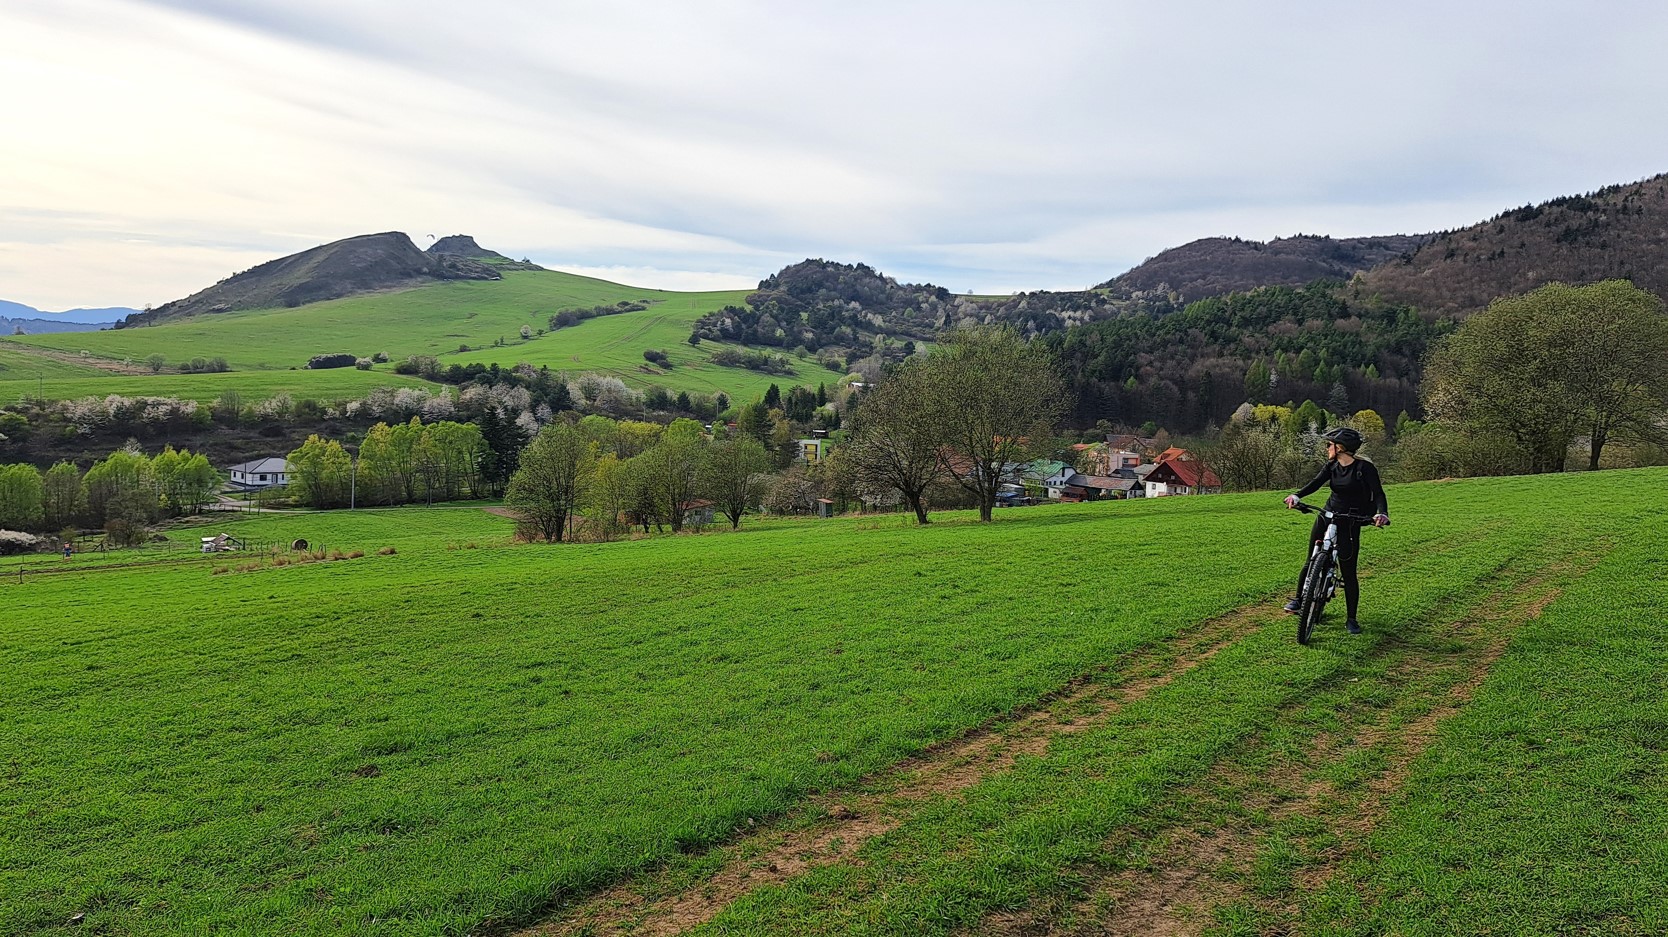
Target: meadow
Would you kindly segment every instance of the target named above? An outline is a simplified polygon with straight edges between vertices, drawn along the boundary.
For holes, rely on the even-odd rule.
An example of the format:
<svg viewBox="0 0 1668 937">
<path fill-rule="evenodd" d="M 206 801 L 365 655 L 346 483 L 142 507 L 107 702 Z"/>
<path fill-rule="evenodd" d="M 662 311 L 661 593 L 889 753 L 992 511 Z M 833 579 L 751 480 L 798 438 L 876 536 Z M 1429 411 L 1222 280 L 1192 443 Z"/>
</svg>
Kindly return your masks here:
<svg viewBox="0 0 1668 937">
<path fill-rule="evenodd" d="M 742 531 L 590 545 L 513 545 L 506 519 L 467 507 L 215 518 L 210 525 L 265 542 L 305 537 L 363 558 L 213 575 L 221 557 L 0 581 L 3 751 L 0 761 L 0 933 L 68 932 L 75 914 L 100 932 L 328 933 L 613 932 L 665 918 L 710 933 L 1018 933 L 1029 919 L 1068 933 L 1118 926 L 1180 867 L 1220 884 L 1192 929 L 1225 933 L 1468 933 L 1471 918 L 1514 933 L 1661 933 L 1668 806 L 1662 795 L 1666 629 L 1653 613 L 1664 597 L 1664 470 L 1404 485 L 1389 492 L 1396 525 L 1364 536 L 1364 636 L 1348 637 L 1335 622 L 1303 649 L 1271 606 L 1294 577 L 1307 523 L 1266 494 L 1012 509 L 987 526 L 955 513 L 919 529 L 897 515 L 745 525 Z M 944 767 L 957 783 L 910 787 L 959 738 L 997 746 Z M 767 863 L 773 836 L 817 848 Z M 1058 729 L 1025 748 L 1024 729 L 1046 715 Z M 1488 896 L 1521 895 L 1505 913 Z"/>
<path fill-rule="evenodd" d="M 363 295 L 287 309 L 257 310 L 206 315 L 150 327 L 96 332 L 23 336 L 14 340 L 42 347 L 118 360 L 142 361 L 152 354 L 163 354 L 170 366 L 193 357 L 225 357 L 235 371 L 282 371 L 305 364 L 314 354 L 345 352 L 365 356 L 384 351 L 394 362 L 412 354 L 436 355 L 443 364 L 479 362 L 510 366 L 523 361 L 567 372 L 589 371 L 614 375 L 639 388 L 655 384 L 677 391 L 723 391 L 739 399 L 761 393 L 769 383 L 819 382 L 840 377 L 809 362 L 795 362 L 798 379 L 712 365 L 708 360 L 718 344 L 687 345 L 691 325 L 700 315 L 745 299 L 747 291 L 684 293 L 637 288 L 555 271 L 505 271 L 502 281 L 454 281 L 408 290 Z M 645 310 L 596 318 L 540 336 L 551 315 L 564 309 L 611 305 L 627 300 L 647 304 Z M 641 353 L 650 348 L 666 350 L 674 367 L 665 373 L 646 363 Z M 536 332 L 528 341 L 519 338 L 522 325 Z M 298 385 L 297 397 L 308 390 Z"/>
<path fill-rule="evenodd" d="M 0 372 L 0 406 L 13 404 L 25 398 L 43 397 L 48 400 L 75 400 L 90 396 L 161 396 L 212 402 L 228 389 L 238 392 L 245 406 L 285 393 L 297 399 L 332 400 L 362 398 L 379 387 L 422 387 L 433 391 L 438 385 L 413 377 L 396 374 L 385 366 L 374 370 L 343 369 L 280 371 L 239 371 L 193 374 L 164 373 L 152 374 L 120 374 L 96 370 L 89 375 L 6 380 L 13 373 L 27 373 L 24 366 L 9 372 Z"/>
</svg>

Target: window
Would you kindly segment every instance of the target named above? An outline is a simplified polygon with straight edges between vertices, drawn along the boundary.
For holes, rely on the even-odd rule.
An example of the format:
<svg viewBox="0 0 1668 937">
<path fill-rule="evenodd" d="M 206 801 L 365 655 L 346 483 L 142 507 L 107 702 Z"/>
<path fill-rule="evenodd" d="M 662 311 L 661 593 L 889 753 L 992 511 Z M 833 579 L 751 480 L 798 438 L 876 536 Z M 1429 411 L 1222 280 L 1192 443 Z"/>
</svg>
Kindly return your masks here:
<svg viewBox="0 0 1668 937">
<path fill-rule="evenodd" d="M 258 481 L 265 482 L 269 480 L 267 474 L 262 474 L 258 476 Z"/>
</svg>

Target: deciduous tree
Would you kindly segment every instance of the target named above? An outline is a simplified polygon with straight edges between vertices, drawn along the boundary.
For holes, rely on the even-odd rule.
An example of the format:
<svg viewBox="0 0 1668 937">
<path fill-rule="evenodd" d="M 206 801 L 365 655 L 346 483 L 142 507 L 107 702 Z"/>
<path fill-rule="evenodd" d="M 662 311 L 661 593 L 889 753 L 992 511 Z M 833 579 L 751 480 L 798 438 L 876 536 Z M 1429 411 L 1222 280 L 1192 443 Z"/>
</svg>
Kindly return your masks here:
<svg viewBox="0 0 1668 937">
<path fill-rule="evenodd" d="M 982 522 L 991 520 L 1005 465 L 1030 458 L 1033 441 L 1051 440 L 1053 425 L 1067 409 L 1066 389 L 1043 347 L 1026 342 L 1018 333 L 1006 328 L 979 328 L 951 333 L 930 354 L 925 364 L 931 419 L 943 435 L 943 465 L 976 500 Z"/>
<path fill-rule="evenodd" d="M 504 501 L 516 510 L 546 541 L 559 542 L 564 539 L 570 519 L 579 511 L 594 476 L 597 457 L 597 446 L 575 427 L 559 422 L 545 427 L 522 454 L 520 466 L 510 481 Z"/>
<path fill-rule="evenodd" d="M 907 363 L 895 371 L 891 378 L 864 396 L 853 419 L 853 437 L 848 450 L 860 487 L 875 494 L 897 492 L 905 500 L 921 525 L 930 523 L 924 493 L 943 477 L 941 451 L 944 441 L 943 429 L 934 418 L 929 373 L 922 363 Z"/>
<path fill-rule="evenodd" d="M 738 528 L 743 514 L 758 505 L 766 490 L 770 460 L 762 445 L 752 438 L 741 437 L 716 441 L 706 447 L 700 473 L 699 488 L 732 524 L 732 529 Z"/>
</svg>

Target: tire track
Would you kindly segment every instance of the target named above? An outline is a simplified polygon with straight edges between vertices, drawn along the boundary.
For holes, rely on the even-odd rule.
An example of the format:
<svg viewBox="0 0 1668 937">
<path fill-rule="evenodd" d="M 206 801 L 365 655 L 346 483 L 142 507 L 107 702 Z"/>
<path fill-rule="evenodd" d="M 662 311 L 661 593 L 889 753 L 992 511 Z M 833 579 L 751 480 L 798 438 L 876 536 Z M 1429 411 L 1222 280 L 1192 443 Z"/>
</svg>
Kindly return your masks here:
<svg viewBox="0 0 1668 937">
<path fill-rule="evenodd" d="M 1020 913 L 995 915 L 985 921 L 978 933 L 1030 937 L 1065 935 L 1198 935 L 1217 924 L 1216 909 L 1238 902 L 1254 910 L 1256 919 L 1270 922 L 1269 932 L 1286 934 L 1297 921 L 1303 896 L 1323 886 L 1377 826 L 1417 760 L 1436 738 L 1442 722 L 1460 711 L 1486 679 L 1520 625 L 1535 618 L 1562 592 L 1556 582 L 1591 567 L 1599 557 L 1544 568 L 1527 581 L 1513 586 L 1513 601 L 1491 612 L 1466 614 L 1430 637 L 1465 643 L 1464 650 L 1445 659 L 1432 643 L 1389 642 L 1377 654 L 1402 653 L 1383 681 L 1403 700 L 1430 692 L 1430 705 L 1402 724 L 1393 705 L 1368 714 L 1345 733 L 1319 733 L 1300 757 L 1265 770 L 1227 763 L 1179 799 L 1202 804 L 1158 830 L 1133 830 L 1109 847 L 1111 852 L 1138 855 L 1138 866 L 1104 874 L 1084 901 L 1046 902 Z M 1291 890 L 1275 896 L 1257 893 L 1257 862 L 1270 858 L 1282 827 L 1307 831 L 1302 838 L 1326 843 L 1311 860 L 1293 872 Z M 1354 789 L 1340 789 L 1317 772 L 1340 760 L 1362 754 L 1383 757 L 1383 767 Z"/>
<path fill-rule="evenodd" d="M 1131 652 L 1116 669 L 1124 678 L 1108 684 L 1108 669 L 1078 678 L 1032 706 L 906 760 L 860 786 L 864 793 L 836 793 L 815 797 L 799 812 L 802 825 L 752 834 L 726 848 L 724 865 L 697 886 L 656 895 L 662 883 L 624 883 L 598 894 L 545 923 L 518 932 L 518 937 L 594 934 L 672 935 L 706 922 L 734 900 L 762 886 L 779 883 L 806 871 L 853 858 L 865 843 L 902 825 L 918 807 L 938 797 L 951 796 L 1012 767 L 1021 756 L 1041 756 L 1055 737 L 1080 732 L 1104 722 L 1126 706 L 1170 684 L 1262 626 L 1285 616 L 1264 600 L 1202 623 L 1179 636 L 1179 647 L 1166 643 Z"/>
</svg>

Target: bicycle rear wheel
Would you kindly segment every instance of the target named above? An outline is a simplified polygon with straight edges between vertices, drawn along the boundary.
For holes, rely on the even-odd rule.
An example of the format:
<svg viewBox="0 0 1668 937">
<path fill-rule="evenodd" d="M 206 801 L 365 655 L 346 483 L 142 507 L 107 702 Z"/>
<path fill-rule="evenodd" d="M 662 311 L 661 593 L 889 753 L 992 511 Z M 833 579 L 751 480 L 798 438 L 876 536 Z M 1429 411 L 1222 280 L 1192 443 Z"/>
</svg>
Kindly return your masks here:
<svg viewBox="0 0 1668 937">
<path fill-rule="evenodd" d="M 1301 644 L 1308 645 L 1314 629 L 1319 623 L 1328 597 L 1326 593 L 1327 578 L 1330 572 L 1331 558 L 1323 553 L 1315 557 L 1312 561 L 1301 592 L 1297 626 L 1297 641 Z"/>
</svg>

